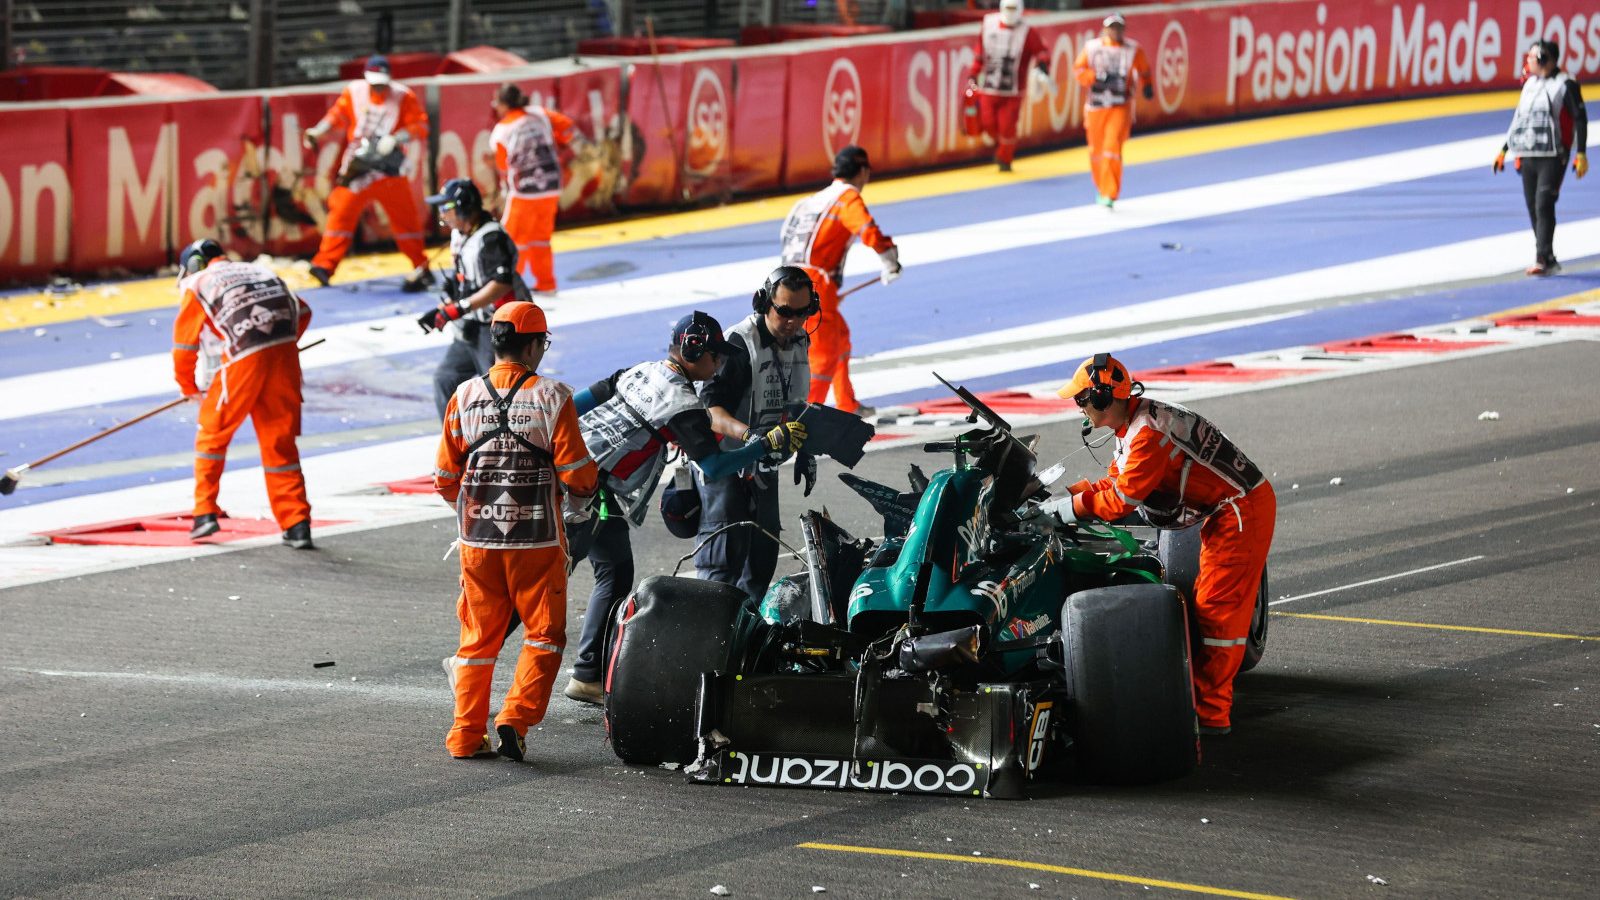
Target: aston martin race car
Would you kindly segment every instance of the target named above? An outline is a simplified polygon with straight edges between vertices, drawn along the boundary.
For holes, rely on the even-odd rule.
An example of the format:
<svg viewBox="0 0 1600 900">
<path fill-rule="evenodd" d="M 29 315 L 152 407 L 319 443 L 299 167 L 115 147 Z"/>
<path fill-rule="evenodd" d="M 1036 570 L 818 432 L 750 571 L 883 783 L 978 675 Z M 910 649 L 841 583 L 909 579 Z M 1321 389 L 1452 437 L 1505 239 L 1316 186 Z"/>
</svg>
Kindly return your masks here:
<svg viewBox="0 0 1600 900">
<path fill-rule="evenodd" d="M 1198 532 L 1162 532 L 1141 541 L 1133 527 L 1062 524 L 1028 512 L 1049 495 L 1045 477 L 1035 475 L 1034 438 L 1018 438 L 1006 421 L 963 388 L 952 388 L 983 427 L 923 447 L 955 463 L 929 477 L 912 465 L 908 492 L 846 474 L 840 476 L 883 516 L 884 536 L 877 540 L 854 537 L 820 511 L 802 515 L 806 569 L 777 581 L 758 606 L 729 585 L 677 577 L 649 577 L 617 608 L 610 626 L 605 680 L 607 729 L 614 751 L 628 764 L 683 764 L 689 779 L 701 783 L 819 787 L 1019 798 L 1033 779 L 1060 775 L 1119 783 L 1151 782 L 1186 775 L 1198 762 L 1199 744 L 1190 673 L 1191 618 L 1186 606 L 1198 568 Z M 1245 665 L 1259 661 L 1266 637 L 1266 585 L 1263 579 Z"/>
</svg>

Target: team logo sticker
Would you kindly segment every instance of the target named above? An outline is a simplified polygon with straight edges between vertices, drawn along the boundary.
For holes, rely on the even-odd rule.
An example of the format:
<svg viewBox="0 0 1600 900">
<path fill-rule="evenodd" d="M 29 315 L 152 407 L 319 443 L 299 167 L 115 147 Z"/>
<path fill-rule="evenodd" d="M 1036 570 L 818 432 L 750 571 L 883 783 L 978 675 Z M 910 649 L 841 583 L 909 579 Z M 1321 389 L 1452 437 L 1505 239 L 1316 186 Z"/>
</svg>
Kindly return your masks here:
<svg viewBox="0 0 1600 900">
<path fill-rule="evenodd" d="M 1186 33 L 1179 21 L 1173 20 L 1168 22 L 1162 33 L 1157 49 L 1155 65 L 1155 77 L 1157 98 L 1163 111 L 1170 114 L 1177 110 L 1185 94 L 1190 64 L 1190 57 Z"/>
<path fill-rule="evenodd" d="M 862 110 L 862 94 L 860 76 L 851 59 L 840 57 L 833 62 L 826 81 L 823 96 L 822 124 L 825 146 L 830 159 L 843 147 L 857 143 L 860 137 Z"/>
<path fill-rule="evenodd" d="M 688 174 L 704 177 L 712 176 L 727 156 L 729 125 L 728 103 L 722 81 L 712 68 L 700 68 L 697 72 L 689 96 L 688 111 L 688 148 L 684 164 Z"/>
</svg>

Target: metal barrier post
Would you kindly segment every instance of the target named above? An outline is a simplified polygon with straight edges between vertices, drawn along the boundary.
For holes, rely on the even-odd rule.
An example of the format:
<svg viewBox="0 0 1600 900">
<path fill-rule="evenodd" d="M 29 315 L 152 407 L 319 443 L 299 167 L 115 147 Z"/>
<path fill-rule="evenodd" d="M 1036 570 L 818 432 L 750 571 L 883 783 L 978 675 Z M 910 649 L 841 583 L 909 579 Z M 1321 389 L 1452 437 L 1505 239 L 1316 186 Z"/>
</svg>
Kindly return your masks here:
<svg viewBox="0 0 1600 900">
<path fill-rule="evenodd" d="M 446 53 L 452 53 L 461 49 L 466 28 L 469 0 L 450 0 L 448 12 Z"/>
<path fill-rule="evenodd" d="M 248 44 L 246 82 L 252 88 L 264 88 L 272 86 L 275 43 L 274 26 L 276 15 L 276 0 L 251 0 L 249 10 L 250 36 Z"/>
</svg>

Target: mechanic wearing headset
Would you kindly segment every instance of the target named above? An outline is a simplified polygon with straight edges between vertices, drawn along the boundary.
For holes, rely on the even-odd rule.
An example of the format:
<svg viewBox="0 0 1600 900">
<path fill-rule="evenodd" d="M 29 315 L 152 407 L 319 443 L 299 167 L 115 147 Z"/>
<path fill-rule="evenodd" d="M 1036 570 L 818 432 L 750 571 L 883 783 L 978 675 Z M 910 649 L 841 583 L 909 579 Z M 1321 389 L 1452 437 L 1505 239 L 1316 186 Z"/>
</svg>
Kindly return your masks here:
<svg viewBox="0 0 1600 900">
<path fill-rule="evenodd" d="M 452 229 L 451 244 L 455 270 L 455 279 L 446 281 L 445 298 L 436 309 L 425 312 L 417 321 L 424 331 L 450 329 L 453 338 L 434 375 L 436 407 L 443 420 L 447 405 L 459 385 L 487 373 L 494 362 L 489 325 L 494 311 L 507 302 L 532 300 L 530 290 L 516 271 L 517 249 L 499 222 L 484 210 L 481 192 L 470 179 L 459 178 L 446 181 L 439 194 L 427 197 L 428 204 L 438 207 L 441 223 Z"/>
<path fill-rule="evenodd" d="M 1030 514 L 1052 516 L 1061 524 L 1092 519 L 1114 521 L 1136 511 L 1156 528 L 1183 529 L 1203 520 L 1199 571 L 1192 600 L 1202 636 L 1193 664 L 1197 708 L 1202 734 L 1229 733 L 1234 679 L 1243 658 L 1255 602 L 1274 531 L 1276 504 L 1274 490 L 1262 473 L 1213 423 L 1180 406 L 1142 398 L 1143 387 L 1108 353 L 1085 360 L 1058 394 L 1074 400 L 1086 416 L 1088 428 L 1113 428 L 1118 441 L 1106 479 L 1072 485 L 1067 496 L 1045 502 Z"/>
<path fill-rule="evenodd" d="M 674 327 L 666 359 L 642 363 L 595 384 L 575 396 L 585 446 L 601 471 L 597 513 L 569 513 L 569 544 L 574 562 L 588 557 L 594 571 L 594 586 L 584 621 L 577 660 L 563 694 L 571 699 L 596 704 L 603 703 L 601 662 L 603 635 L 613 609 L 634 586 L 630 528 L 641 526 L 666 464 L 670 445 L 677 445 L 708 482 L 721 481 L 750 466 L 788 439 L 781 426 L 737 449 L 722 451 L 694 383 L 709 380 L 734 348 L 724 338 L 720 324 L 710 315 L 697 311 L 681 318 Z"/>
<path fill-rule="evenodd" d="M 712 482 L 699 476 L 703 512 L 697 540 L 703 542 L 695 558 L 698 577 L 734 585 L 756 600 L 764 596 L 776 567 L 778 547 L 773 539 L 750 528 L 733 528 L 712 538 L 713 533 L 733 523 L 752 522 L 775 537 L 781 531 L 776 466 L 802 449 L 806 439 L 805 424 L 788 420 L 789 409 L 805 406 L 810 379 L 805 321 L 821 307 L 811 276 L 803 268 L 787 265 L 776 268 L 752 298 L 754 312 L 727 334 L 734 349 L 710 381 L 701 388 L 701 398 L 709 412 L 715 432 L 738 445 L 760 442 L 767 451 L 762 459 L 733 478 Z M 795 484 L 804 479 L 808 496 L 816 481 L 816 460 L 803 454 L 795 461 Z"/>
</svg>

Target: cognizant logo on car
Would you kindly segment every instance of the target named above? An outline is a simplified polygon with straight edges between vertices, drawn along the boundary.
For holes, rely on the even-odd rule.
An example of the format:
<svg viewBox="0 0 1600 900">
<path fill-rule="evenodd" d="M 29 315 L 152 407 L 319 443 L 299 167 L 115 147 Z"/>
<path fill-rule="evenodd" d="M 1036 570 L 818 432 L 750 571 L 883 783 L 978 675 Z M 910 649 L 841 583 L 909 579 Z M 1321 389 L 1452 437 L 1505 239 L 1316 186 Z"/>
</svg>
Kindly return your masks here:
<svg viewBox="0 0 1600 900">
<path fill-rule="evenodd" d="M 963 794 L 980 794 L 986 780 L 980 766 L 964 763 L 921 762 L 913 764 L 894 761 L 872 760 L 862 761 L 858 774 L 849 760 L 809 757 L 785 757 L 729 752 L 723 758 L 721 765 L 722 780 L 726 784 L 792 786 L 825 788 Z"/>
</svg>

